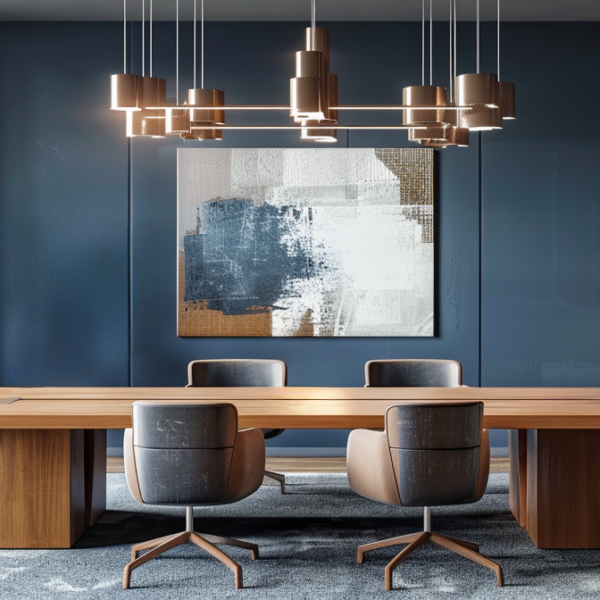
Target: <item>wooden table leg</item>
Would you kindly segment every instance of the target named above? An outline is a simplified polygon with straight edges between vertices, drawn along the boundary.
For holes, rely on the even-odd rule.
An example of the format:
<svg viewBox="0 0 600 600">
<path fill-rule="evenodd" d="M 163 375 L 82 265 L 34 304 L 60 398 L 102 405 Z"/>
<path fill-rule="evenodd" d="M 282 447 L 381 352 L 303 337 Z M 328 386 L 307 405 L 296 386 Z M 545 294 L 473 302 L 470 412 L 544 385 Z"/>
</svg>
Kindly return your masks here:
<svg viewBox="0 0 600 600">
<path fill-rule="evenodd" d="M 106 458 L 107 450 L 107 434 L 106 430 L 85 430 L 84 437 L 85 475 L 85 523 L 86 527 L 91 526 L 106 509 L 106 470 L 107 462 Z"/>
<path fill-rule="evenodd" d="M 525 528 L 527 521 L 527 430 L 509 430 L 509 462 L 510 466 L 509 489 L 509 501 L 511 512 L 519 524 Z"/>
<path fill-rule="evenodd" d="M 529 430 L 527 445 L 527 530 L 538 548 L 600 548 L 600 476 L 599 471 L 600 441 L 600 430 Z"/>
<path fill-rule="evenodd" d="M 0 505 L 2 509 L 2 517 L 0 525 L 0 548 L 69 548 L 80 537 L 85 527 L 84 430 L 0 430 Z"/>
</svg>

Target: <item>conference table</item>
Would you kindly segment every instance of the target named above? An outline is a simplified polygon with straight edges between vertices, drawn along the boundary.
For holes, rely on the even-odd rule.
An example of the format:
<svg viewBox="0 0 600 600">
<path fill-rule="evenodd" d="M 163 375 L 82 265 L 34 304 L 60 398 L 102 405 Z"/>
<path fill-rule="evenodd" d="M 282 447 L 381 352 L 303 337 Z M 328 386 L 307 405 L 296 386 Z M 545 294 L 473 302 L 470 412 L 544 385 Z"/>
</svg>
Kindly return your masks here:
<svg viewBox="0 0 600 600">
<path fill-rule="evenodd" d="M 245 388 L 162 388 L 0 387 L 0 548 L 69 548 L 106 508 L 106 430 L 131 427 L 131 404 L 137 400 L 215 403 L 229 402 L 237 406 L 240 428 L 253 427 L 283 429 L 341 429 L 368 428 L 383 429 L 385 411 L 390 405 L 419 402 L 484 402 L 484 427 L 510 430 L 510 508 L 518 523 L 526 529 L 539 548 L 600 548 L 600 388 L 353 388 L 327 387 Z"/>
</svg>

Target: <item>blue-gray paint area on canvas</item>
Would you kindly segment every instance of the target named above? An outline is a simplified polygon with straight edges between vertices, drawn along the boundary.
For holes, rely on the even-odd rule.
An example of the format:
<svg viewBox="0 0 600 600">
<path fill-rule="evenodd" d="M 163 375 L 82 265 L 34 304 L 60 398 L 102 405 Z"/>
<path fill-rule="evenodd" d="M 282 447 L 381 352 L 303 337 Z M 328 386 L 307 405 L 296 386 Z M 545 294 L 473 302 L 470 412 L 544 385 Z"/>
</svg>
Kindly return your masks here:
<svg viewBox="0 0 600 600">
<path fill-rule="evenodd" d="M 205 203 L 198 211 L 196 230 L 187 234 L 184 239 L 185 267 L 185 302 L 206 300 L 208 309 L 221 311 L 226 315 L 243 315 L 249 312 L 264 312 L 268 306 L 277 309 L 276 301 L 284 292 L 286 282 L 290 279 L 307 279 L 313 272 L 313 261 L 298 243 L 292 253 L 282 238 L 287 230 L 283 221 L 300 219 L 300 212 L 291 207 L 277 207 L 266 204 L 258 206 L 251 200 L 230 199 Z"/>
</svg>

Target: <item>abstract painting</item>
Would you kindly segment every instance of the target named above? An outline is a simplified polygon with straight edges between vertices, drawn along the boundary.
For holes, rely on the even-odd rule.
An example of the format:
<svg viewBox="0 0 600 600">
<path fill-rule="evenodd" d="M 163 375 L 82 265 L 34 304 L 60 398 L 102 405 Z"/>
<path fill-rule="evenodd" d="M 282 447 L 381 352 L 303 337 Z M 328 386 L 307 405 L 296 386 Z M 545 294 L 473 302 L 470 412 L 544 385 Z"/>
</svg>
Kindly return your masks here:
<svg viewBox="0 0 600 600">
<path fill-rule="evenodd" d="M 178 336 L 306 336 L 310 337 L 367 336 L 432 336 L 434 331 L 433 151 L 428 149 L 178 149 Z"/>
</svg>

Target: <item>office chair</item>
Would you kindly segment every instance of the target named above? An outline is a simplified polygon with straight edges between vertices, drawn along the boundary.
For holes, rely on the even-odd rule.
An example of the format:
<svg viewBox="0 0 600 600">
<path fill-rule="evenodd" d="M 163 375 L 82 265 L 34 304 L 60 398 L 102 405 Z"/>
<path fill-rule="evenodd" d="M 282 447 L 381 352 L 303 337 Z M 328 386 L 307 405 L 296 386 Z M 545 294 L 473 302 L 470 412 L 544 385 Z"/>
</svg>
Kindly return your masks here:
<svg viewBox="0 0 600 600">
<path fill-rule="evenodd" d="M 357 552 L 357 563 L 362 564 L 365 553 L 375 549 L 400 544 L 408 544 L 385 568 L 385 590 L 392 590 L 392 573 L 414 550 L 429 541 L 444 547 L 496 572 L 499 587 L 503 585 L 503 574 L 500 565 L 480 554 L 479 545 L 431 531 L 431 507 L 471 503 L 476 502 L 483 496 L 489 475 L 489 439 L 487 430 L 482 429 L 483 403 L 464 403 L 460 404 L 416 404 L 391 406 L 385 414 L 385 431 L 358 429 L 350 433 L 347 450 L 347 467 L 350 486 L 361 496 L 380 502 L 398 506 L 424 507 L 424 527 L 422 532 L 393 538 L 359 546 Z"/>
<path fill-rule="evenodd" d="M 214 545 L 221 544 L 236 546 L 251 550 L 253 560 L 258 558 L 258 546 L 251 543 L 194 531 L 193 506 L 212 506 L 236 502 L 254 493 L 262 483 L 265 461 L 264 437 L 259 429 L 238 430 L 237 409 L 231 404 L 202 405 L 139 401 L 132 404 L 132 428 L 125 431 L 124 443 L 125 473 L 131 493 L 138 502 L 148 504 L 186 506 L 186 531 L 131 546 L 131 561 L 125 568 L 123 575 L 123 588 L 128 590 L 132 571 L 151 559 L 179 545 L 190 542 L 205 550 L 234 571 L 236 589 L 243 588 L 243 574 L 241 566 Z M 137 552 L 151 548 L 148 552 L 138 557 Z"/>
<path fill-rule="evenodd" d="M 462 372 L 460 363 L 452 360 L 422 359 L 390 359 L 388 360 L 373 360 L 365 363 L 365 375 L 366 387 L 460 387 L 462 383 Z"/>
<path fill-rule="evenodd" d="M 198 360 L 190 362 L 188 366 L 188 387 L 285 387 L 287 383 L 287 367 L 283 361 L 262 359 L 220 359 L 216 360 Z M 281 494 L 285 494 L 285 474 L 265 470 L 264 475 L 280 483 Z M 262 429 L 265 439 L 271 439 L 281 434 L 285 430 L 277 429 Z"/>
</svg>

